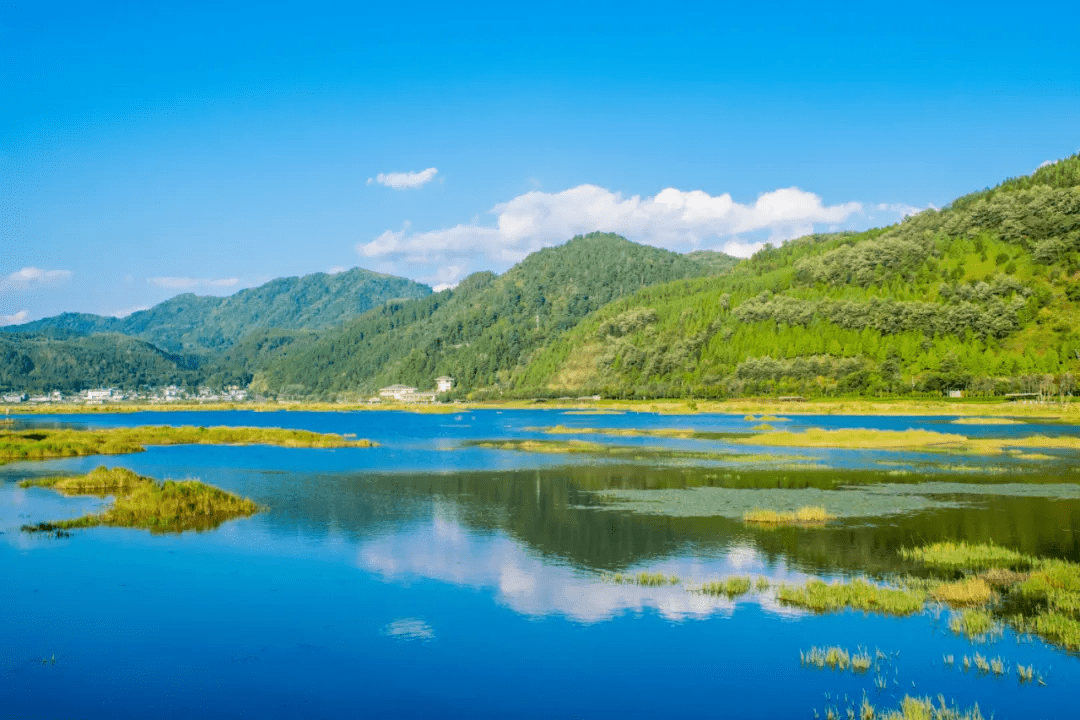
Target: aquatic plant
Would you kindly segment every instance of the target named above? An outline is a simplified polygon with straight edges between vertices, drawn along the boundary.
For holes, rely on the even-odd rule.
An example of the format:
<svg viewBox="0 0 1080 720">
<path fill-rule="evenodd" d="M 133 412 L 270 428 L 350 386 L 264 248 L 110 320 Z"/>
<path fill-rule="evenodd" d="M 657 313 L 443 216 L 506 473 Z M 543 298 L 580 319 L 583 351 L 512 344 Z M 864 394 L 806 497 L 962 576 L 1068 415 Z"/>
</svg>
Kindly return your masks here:
<svg viewBox="0 0 1080 720">
<path fill-rule="evenodd" d="M 824 507 L 817 507 L 805 506 L 789 512 L 779 512 L 774 510 L 757 508 L 745 512 L 743 518 L 746 523 L 765 525 L 793 525 L 810 526 L 824 524 L 835 519 L 835 515 L 828 513 Z"/>
<path fill-rule="evenodd" d="M 902 616 L 912 614 L 921 610 L 925 600 L 924 594 L 917 590 L 876 586 L 859 579 L 850 582 L 829 584 L 815 578 L 800 586 L 784 585 L 780 586 L 777 597 L 784 604 L 805 608 L 818 612 L 834 612 L 849 608 Z"/>
<path fill-rule="evenodd" d="M 842 710 L 838 705 L 827 706 L 824 713 L 827 720 L 984 720 L 977 704 L 970 709 L 964 711 L 954 704 L 948 705 L 943 696 L 939 696 L 937 706 L 930 697 L 916 697 L 905 695 L 901 700 L 898 708 L 889 710 L 880 709 L 871 704 L 865 694 L 857 704 L 848 703 Z M 815 717 L 821 716 L 815 710 Z"/>
<path fill-rule="evenodd" d="M 904 559 L 918 562 L 933 568 L 960 570 L 980 570 L 994 568 L 1029 568 L 1033 562 L 1031 558 L 1016 551 L 989 543 L 985 544 L 972 544 L 962 541 L 942 541 L 915 548 L 902 548 L 899 553 Z"/>
<path fill-rule="evenodd" d="M 1005 672 L 1005 665 L 1003 659 L 999 656 L 990 660 L 990 665 L 991 671 L 997 676 L 1002 676 Z"/>
<path fill-rule="evenodd" d="M 102 466 L 83 476 L 64 476 L 22 480 L 18 485 L 24 488 L 36 486 L 49 487 L 68 495 L 87 494 L 98 494 L 102 495 L 130 491 L 148 480 L 123 467 L 109 468 Z"/>
<path fill-rule="evenodd" d="M 941 583 L 931 590 L 931 595 L 934 599 L 954 607 L 965 606 L 984 605 L 993 599 L 994 595 L 989 585 L 984 579 L 977 577 L 969 577 L 959 581 Z"/>
<path fill-rule="evenodd" d="M 68 494 L 95 494 L 106 492 L 116 494 L 113 505 L 101 513 L 88 515 L 73 519 L 23 526 L 22 530 L 28 532 L 48 532 L 103 525 L 149 529 L 153 532 L 178 532 L 213 528 L 228 519 L 256 514 L 262 508 L 252 501 L 195 480 L 159 482 L 122 469 L 110 469 L 101 467 L 82 477 L 56 479 L 54 486 Z"/>
<path fill-rule="evenodd" d="M 1033 681 L 1034 676 L 1034 669 L 1032 665 L 1023 666 L 1025 665 L 1016 664 L 1016 669 L 1019 681 L 1022 684 Z"/>
<path fill-rule="evenodd" d="M 755 589 L 760 592 L 768 590 L 771 585 L 770 580 L 766 577 L 759 575 L 755 583 Z"/>
<path fill-rule="evenodd" d="M 1000 624 L 996 622 L 992 614 L 984 609 L 969 609 L 950 617 L 949 627 L 952 632 L 963 635 L 971 639 L 977 640 L 986 638 L 991 635 L 1000 632 Z"/>
<path fill-rule="evenodd" d="M 750 591 L 752 584 L 750 577 L 738 576 L 733 576 L 721 580 L 717 580 L 704 583 L 699 589 L 702 593 L 715 596 L 725 596 L 732 598 L 745 594 Z"/>
<path fill-rule="evenodd" d="M 675 575 L 666 575 L 660 572 L 641 571 L 634 574 L 628 574 L 616 573 L 604 577 L 610 582 L 618 584 L 630 584 L 648 587 L 659 587 L 669 585 L 678 585 L 682 579 Z"/>
<path fill-rule="evenodd" d="M 14 432 L 0 431 L 0 462 L 92 455 L 110 455 L 142 452 L 146 446 L 190 444 L 238 445 L 262 444 L 295 447 L 337 448 L 342 447 L 371 447 L 376 444 L 367 439 L 347 439 L 339 435 L 281 428 L 166 426 L 140 426 L 142 427 L 86 430 L 48 428 Z"/>
</svg>

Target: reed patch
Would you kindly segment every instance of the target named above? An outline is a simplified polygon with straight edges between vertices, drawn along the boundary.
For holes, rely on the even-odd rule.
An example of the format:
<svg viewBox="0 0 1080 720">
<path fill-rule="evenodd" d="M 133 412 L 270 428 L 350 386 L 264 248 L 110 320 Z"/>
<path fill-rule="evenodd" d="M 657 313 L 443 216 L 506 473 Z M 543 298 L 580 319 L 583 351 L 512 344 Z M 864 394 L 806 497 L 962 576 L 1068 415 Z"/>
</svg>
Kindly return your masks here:
<svg viewBox="0 0 1080 720">
<path fill-rule="evenodd" d="M 115 499 L 111 507 L 100 513 L 69 519 L 23 526 L 22 531 L 31 533 L 42 532 L 58 533 L 73 529 L 106 526 L 141 528 L 157 533 L 212 529 L 229 519 L 252 515 L 263 509 L 252 501 L 195 480 L 159 482 L 123 469 L 110 469 L 101 467 L 84 476 L 69 478 L 53 478 L 32 483 L 52 487 L 66 494 L 114 494 Z"/>
</svg>

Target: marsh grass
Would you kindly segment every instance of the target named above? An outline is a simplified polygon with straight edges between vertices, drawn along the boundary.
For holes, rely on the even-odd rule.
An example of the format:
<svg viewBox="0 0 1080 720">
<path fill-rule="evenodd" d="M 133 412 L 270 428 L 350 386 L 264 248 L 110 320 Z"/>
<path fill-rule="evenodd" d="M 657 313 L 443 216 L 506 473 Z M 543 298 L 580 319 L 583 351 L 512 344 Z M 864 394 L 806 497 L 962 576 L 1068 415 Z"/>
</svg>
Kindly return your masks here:
<svg viewBox="0 0 1080 720">
<path fill-rule="evenodd" d="M 749 577 L 739 576 L 732 576 L 720 580 L 716 580 L 703 583 L 698 589 L 699 592 L 709 595 L 716 596 L 725 596 L 729 598 L 734 598 L 746 594 L 751 590 L 752 582 Z"/>
<path fill-rule="evenodd" d="M 830 448 L 842 449 L 915 450 L 958 452 L 987 455 L 1002 454 L 1014 449 L 1053 449 L 1080 450 L 1080 437 L 1066 436 L 1049 437 L 1038 435 L 1022 438 L 970 438 L 963 435 L 916 429 L 903 430 L 845 429 L 830 430 L 811 427 L 803 432 L 778 431 L 764 433 L 742 438 L 733 438 L 730 442 L 742 444 L 764 446 Z"/>
<path fill-rule="evenodd" d="M 957 588 L 955 596 L 969 600 L 966 604 L 982 613 L 1002 618 L 1018 632 L 1035 635 L 1050 643 L 1072 651 L 1080 650 L 1080 564 L 1060 560 L 1031 557 L 993 544 L 969 545 L 964 543 L 944 542 L 901 551 L 905 558 L 921 562 L 933 568 L 967 573 L 961 581 L 939 584 L 936 596 L 940 598 L 940 587 Z M 979 595 L 985 596 L 990 593 L 982 604 L 974 601 Z M 970 590 L 966 595 L 959 588 Z M 999 603 L 998 592 L 1004 596 Z M 986 623 L 981 617 L 977 622 Z M 998 593 L 991 591 L 992 585 Z"/>
<path fill-rule="evenodd" d="M 994 594 L 989 584 L 982 577 L 968 577 L 955 582 L 944 582 L 939 584 L 931 590 L 931 595 L 934 599 L 954 607 L 977 606 L 985 605 L 994 599 Z"/>
<path fill-rule="evenodd" d="M 601 457 L 627 458 L 637 460 L 680 460 L 735 461 L 739 463 L 776 461 L 781 458 L 763 455 L 754 455 L 736 452 L 683 450 L 661 447 L 629 446 L 590 442 L 576 439 L 562 440 L 529 440 L 481 440 L 464 443 L 464 447 L 479 447 L 489 449 L 551 454 L 585 454 Z M 783 457 L 783 462 L 796 462 L 803 458 Z"/>
<path fill-rule="evenodd" d="M 22 530 L 28 532 L 53 532 L 100 526 L 110 526 L 148 529 L 156 533 L 211 529 L 232 518 L 253 515 L 262 509 L 252 501 L 195 480 L 158 482 L 120 468 L 112 469 L 101 467 L 84 476 L 73 478 L 54 478 L 55 482 L 38 482 L 69 494 L 112 494 L 116 496 L 113 505 L 103 512 L 72 519 L 23 526 Z"/>
<path fill-rule="evenodd" d="M 804 608 L 817 612 L 834 612 L 851 609 L 901 616 L 910 615 L 920 611 L 924 606 L 925 594 L 917 589 L 883 587 L 871 584 L 863 580 L 857 579 L 849 582 L 828 584 L 820 580 L 811 580 L 801 586 L 785 585 L 780 586 L 777 596 L 780 602 L 787 605 Z"/>
<path fill-rule="evenodd" d="M 617 573 L 605 576 L 606 581 L 618 584 L 625 584 L 636 585 L 646 587 L 660 587 L 672 585 L 678 585 L 681 581 L 681 577 L 674 575 L 666 575 L 661 572 L 642 571 L 634 574 L 627 574 Z"/>
<path fill-rule="evenodd" d="M 944 541 L 914 548 L 904 548 L 899 551 L 902 558 L 934 568 L 953 570 L 980 570 L 1026 568 L 1032 565 L 1034 559 L 1010 549 L 992 544 L 970 544 L 963 541 Z"/>
<path fill-rule="evenodd" d="M 116 428 L 97 430 L 53 429 L 38 429 L 14 432 L 0 430 L 0 462 L 94 455 L 111 455 L 141 452 L 148 446 L 160 445 L 202 444 L 223 445 L 272 445 L 294 448 L 304 447 L 311 448 L 370 447 L 376 445 L 367 439 L 347 439 L 339 435 L 281 428 L 168 426 L 143 426 L 131 428 Z"/>
<path fill-rule="evenodd" d="M 949 628 L 954 633 L 976 641 L 981 641 L 1001 633 L 1001 626 L 990 612 L 984 609 L 968 609 L 952 616 L 949 621 Z"/>
<path fill-rule="evenodd" d="M 744 513 L 743 519 L 745 523 L 760 525 L 774 525 L 821 526 L 837 518 L 835 515 L 828 513 L 824 507 L 804 506 L 793 511 L 785 512 L 768 509 L 755 508 Z"/>
<path fill-rule="evenodd" d="M 64 476 L 22 480 L 18 485 L 24 488 L 38 486 L 52 488 L 66 495 L 93 495 L 124 494 L 147 482 L 147 478 L 142 477 L 124 467 L 109 468 L 102 466 L 85 475 L 79 476 Z"/>
</svg>

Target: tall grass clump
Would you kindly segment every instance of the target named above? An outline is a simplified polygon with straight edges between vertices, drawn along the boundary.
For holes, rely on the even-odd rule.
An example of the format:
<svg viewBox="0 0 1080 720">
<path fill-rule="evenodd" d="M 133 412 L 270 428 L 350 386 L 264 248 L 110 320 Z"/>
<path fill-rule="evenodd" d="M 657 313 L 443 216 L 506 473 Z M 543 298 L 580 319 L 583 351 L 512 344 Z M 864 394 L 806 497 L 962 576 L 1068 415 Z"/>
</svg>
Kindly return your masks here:
<svg viewBox="0 0 1080 720">
<path fill-rule="evenodd" d="M 58 429 L 38 429 L 15 432 L 0 432 L 0 462 L 94 455 L 110 455 L 142 452 L 146 446 L 188 444 L 238 445 L 262 444 L 296 448 L 370 447 L 376 444 L 367 439 L 347 439 L 340 435 L 279 428 L 167 426 L 142 426 L 131 428 L 117 428 L 93 430 Z"/>
<path fill-rule="evenodd" d="M 817 612 L 836 612 L 851 608 L 866 611 L 902 616 L 914 614 L 924 608 L 925 596 L 922 592 L 912 589 L 880 587 L 858 579 L 850 582 L 829 584 L 819 580 L 811 580 L 801 586 L 784 585 L 779 588 L 777 598 L 784 604 L 808 609 Z"/>
<path fill-rule="evenodd" d="M 916 548 L 902 548 L 900 554 L 904 559 L 917 562 L 933 568 L 953 570 L 985 570 L 993 568 L 1004 568 L 1008 569 L 1025 568 L 1032 566 L 1033 559 L 1013 550 L 992 544 L 969 544 L 963 541 L 943 541 Z"/>
<path fill-rule="evenodd" d="M 104 492 L 116 495 L 113 505 L 101 513 L 32 526 L 23 526 L 23 530 L 29 532 L 50 531 L 92 527 L 100 525 L 149 529 L 153 532 L 176 532 L 211 529 L 232 518 L 253 515 L 262 509 L 252 501 L 195 480 L 159 482 L 121 469 L 98 468 L 86 476 L 60 479 L 52 486 L 70 494 L 98 494 Z M 110 479 L 112 483 L 106 490 L 102 490 L 102 478 Z M 67 488 L 83 488 L 79 490 L 64 489 L 60 483 L 67 483 Z"/>
<path fill-rule="evenodd" d="M 954 607 L 973 606 L 984 605 L 993 599 L 994 594 L 989 584 L 981 577 L 968 577 L 955 582 L 944 582 L 939 584 L 931 590 L 931 595 L 934 599 Z"/>
<path fill-rule="evenodd" d="M 94 495 L 103 495 L 129 492 L 147 482 L 147 478 L 138 475 L 132 471 L 122 467 L 110 468 L 102 466 L 83 476 L 55 477 L 36 479 L 27 479 L 20 482 L 19 486 L 25 488 L 34 486 L 49 487 L 69 495 L 89 494 Z"/>
<path fill-rule="evenodd" d="M 745 594 L 749 592 L 752 586 L 752 582 L 749 577 L 735 576 L 720 580 L 716 580 L 704 583 L 700 588 L 700 592 L 710 595 L 717 596 L 725 596 L 729 598 L 737 597 Z"/>
<path fill-rule="evenodd" d="M 950 630 L 956 634 L 965 636 L 974 640 L 981 640 L 997 634 L 1001 631 L 1001 626 L 990 612 L 984 609 L 968 609 L 951 617 L 949 623 Z"/>
<path fill-rule="evenodd" d="M 836 515 L 829 514 L 824 507 L 803 506 L 794 511 L 780 512 L 773 510 L 756 508 L 744 513 L 743 521 L 750 524 L 769 525 L 797 525 L 804 526 L 821 525 L 835 519 Z"/>
</svg>

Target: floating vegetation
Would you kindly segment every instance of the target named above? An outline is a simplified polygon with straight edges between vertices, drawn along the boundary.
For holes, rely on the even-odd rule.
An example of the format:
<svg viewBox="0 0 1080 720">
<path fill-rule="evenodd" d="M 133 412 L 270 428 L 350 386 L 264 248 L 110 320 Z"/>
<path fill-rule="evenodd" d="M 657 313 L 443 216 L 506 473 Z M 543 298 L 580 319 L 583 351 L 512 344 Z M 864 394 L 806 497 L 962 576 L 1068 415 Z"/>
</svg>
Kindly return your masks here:
<svg viewBox="0 0 1080 720">
<path fill-rule="evenodd" d="M 681 581 L 681 577 L 674 575 L 666 575 L 660 572 L 654 572 L 642 571 L 635 574 L 627 574 L 617 573 L 604 576 L 604 580 L 617 584 L 629 584 L 650 587 L 659 587 L 671 585 L 678 585 Z"/>
<path fill-rule="evenodd" d="M 1018 679 L 1021 684 L 1032 682 L 1034 675 L 1034 669 L 1032 665 L 1023 666 L 1025 665 L 1016 664 L 1016 668 Z"/>
<path fill-rule="evenodd" d="M 1080 450 L 1080 437 L 1066 436 L 1047 437 L 1039 435 L 1023 438 L 969 438 L 962 435 L 914 429 L 900 431 L 868 429 L 831 429 L 811 428 L 801 432 L 779 431 L 732 439 L 735 443 L 762 446 L 803 447 L 880 450 L 935 450 L 984 454 L 999 454 L 1011 449 L 1030 448 Z"/>
<path fill-rule="evenodd" d="M 850 654 L 846 649 L 837 646 L 827 647 L 815 647 L 806 652 L 800 651 L 800 663 L 804 666 L 815 667 L 819 669 L 828 668 L 832 670 L 844 671 L 852 665 Z"/>
<path fill-rule="evenodd" d="M 769 589 L 771 585 L 770 581 L 767 577 L 759 575 L 755 583 L 755 589 L 759 592 L 763 592 Z"/>
<path fill-rule="evenodd" d="M 23 531 L 33 533 L 41 532 L 54 533 L 71 529 L 93 527 L 102 525 L 148 529 L 156 533 L 211 529 L 232 518 L 252 515 L 262 510 L 256 503 L 195 480 L 158 482 L 124 469 L 99 467 L 87 475 L 74 478 L 52 478 L 36 483 L 53 486 L 66 494 L 116 494 L 113 505 L 102 513 L 83 516 L 78 518 L 22 526 Z"/>
<path fill-rule="evenodd" d="M 974 640 L 984 640 L 1001 632 L 1001 626 L 990 612 L 982 609 L 968 609 L 952 616 L 949 621 L 949 629 L 956 634 L 965 636 Z"/>
<path fill-rule="evenodd" d="M 767 423 L 762 423 L 755 426 L 751 430 L 762 432 L 766 432 L 776 430 L 773 426 Z"/>
<path fill-rule="evenodd" d="M 979 570 L 995 568 L 1022 568 L 1031 566 L 1032 559 L 1013 550 L 992 544 L 969 544 L 963 541 L 943 541 L 911 549 L 905 548 L 900 550 L 900 555 L 907 560 L 912 560 L 934 568 L 954 570 Z"/>
<path fill-rule="evenodd" d="M 836 518 L 836 516 L 828 513 L 824 507 L 812 506 L 805 506 L 789 512 L 780 512 L 773 510 L 755 508 L 743 514 L 743 522 L 762 525 L 784 525 L 817 526 L 823 525 Z"/>
<path fill-rule="evenodd" d="M 147 446 L 192 444 L 237 445 L 265 444 L 294 448 L 304 447 L 323 448 L 354 447 L 371 447 L 376 444 L 366 439 L 346 439 L 340 435 L 279 428 L 167 426 L 143 426 L 131 428 L 117 428 L 93 430 L 59 429 L 37 429 L 14 432 L 0 431 L 0 462 L 94 455 L 111 455 L 143 452 Z"/>
<path fill-rule="evenodd" d="M 951 421 L 951 424 L 964 425 L 1015 425 L 1024 424 L 1023 421 L 1005 417 L 963 417 Z"/>
<path fill-rule="evenodd" d="M 979 577 L 968 577 L 959 581 L 941 583 L 931 590 L 931 595 L 934 599 L 954 607 L 983 605 L 993 600 L 994 594 L 987 581 Z"/>
<path fill-rule="evenodd" d="M 781 585 L 777 597 L 782 604 L 804 608 L 817 612 L 833 612 L 852 609 L 902 616 L 914 614 L 924 608 L 925 594 L 913 589 L 882 587 L 857 579 L 850 582 L 830 584 L 814 579 L 801 586 Z"/>
<path fill-rule="evenodd" d="M 918 548 L 901 550 L 903 556 L 935 568 L 967 573 L 960 582 L 939 584 L 934 592 L 939 594 L 942 587 L 966 588 L 968 592 L 956 590 L 956 597 L 967 597 L 969 605 L 985 614 L 1000 618 L 1012 626 L 1017 632 L 1035 635 L 1048 642 L 1073 651 L 1080 650 L 1080 564 L 1060 560 L 1038 558 L 1021 554 L 1013 550 L 990 544 L 979 545 L 953 542 L 941 542 Z M 962 630 L 969 619 L 978 626 L 986 623 L 986 618 L 965 613 L 959 622 Z M 999 592 L 1004 596 L 1003 602 L 997 602 Z M 979 595 L 985 598 L 981 603 L 974 601 Z M 997 593 L 991 591 L 991 585 L 998 589 Z"/>
<path fill-rule="evenodd" d="M 847 487 L 841 490 L 828 490 L 816 488 L 773 488 L 705 487 L 646 489 L 632 489 L 616 488 L 594 491 L 594 495 L 605 504 L 588 506 L 594 509 L 621 510 L 644 514 L 659 514 L 675 517 L 695 517 L 718 516 L 744 521 L 747 513 L 763 508 L 769 508 L 778 513 L 793 513 L 803 507 L 823 507 L 827 514 L 836 518 L 881 516 L 914 512 L 930 509 L 963 506 L 959 501 L 933 498 L 918 494 L 920 486 L 907 486 L 899 491 L 890 485 L 871 485 L 860 487 Z M 962 492 L 963 485 L 949 483 L 958 489 L 951 492 Z"/>
<path fill-rule="evenodd" d="M 826 706 L 824 710 L 824 720 L 984 720 L 977 704 L 969 710 L 961 710 L 956 704 L 948 705 L 942 695 L 937 698 L 937 706 L 930 697 L 915 697 L 906 695 L 901 699 L 899 708 L 887 710 L 875 707 L 864 694 L 862 698 L 856 705 L 849 701 L 842 707 L 836 704 Z M 822 718 L 819 713 L 815 710 L 815 718 Z"/>
<path fill-rule="evenodd" d="M 536 453 L 555 454 L 586 454 L 595 456 L 650 461 L 687 460 L 696 460 L 713 462 L 774 463 L 778 461 L 793 462 L 805 459 L 790 456 L 756 455 L 738 452 L 681 450 L 673 448 L 615 445 L 591 442 L 574 439 L 566 440 L 529 440 L 487 440 L 466 442 L 463 446 Z"/>
<path fill-rule="evenodd" d="M 731 599 L 745 594 L 749 592 L 752 586 L 752 582 L 749 577 L 739 576 L 734 576 L 720 580 L 716 580 L 703 583 L 697 590 L 702 593 L 714 596 L 725 596 Z"/>
<path fill-rule="evenodd" d="M 554 435 L 599 435 L 617 437 L 652 437 L 682 439 L 717 440 L 748 436 L 747 432 L 716 432 L 696 430 L 689 428 L 580 428 L 560 425 L 546 427 L 526 427 L 524 430 Z"/>
</svg>

